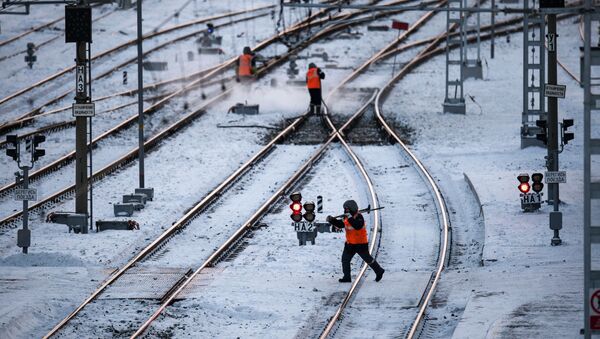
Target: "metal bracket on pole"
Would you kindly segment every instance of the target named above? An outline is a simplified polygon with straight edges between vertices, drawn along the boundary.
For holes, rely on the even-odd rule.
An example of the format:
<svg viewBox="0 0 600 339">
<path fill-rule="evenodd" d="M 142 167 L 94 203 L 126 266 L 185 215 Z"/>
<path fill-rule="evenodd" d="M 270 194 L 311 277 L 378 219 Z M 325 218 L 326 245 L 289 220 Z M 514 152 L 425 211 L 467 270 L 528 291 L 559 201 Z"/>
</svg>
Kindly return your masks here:
<svg viewBox="0 0 600 339">
<path fill-rule="evenodd" d="M 537 134 L 542 132 L 540 128 L 536 125 L 535 121 L 539 119 L 546 120 L 547 115 L 546 110 L 546 102 L 543 92 L 546 74 L 546 64 L 544 44 L 545 40 L 545 19 L 543 14 L 526 12 L 524 15 L 523 30 L 523 92 L 521 138 L 521 148 L 525 148 L 531 146 L 539 146 L 544 147 L 544 143 L 536 138 Z M 528 12 L 529 6 L 529 0 L 524 0 L 524 10 Z"/>
<path fill-rule="evenodd" d="M 477 12 L 472 15 L 464 15 L 462 22 L 463 42 L 464 47 L 463 50 L 464 55 L 463 58 L 464 62 L 462 66 L 463 68 L 463 74 L 465 79 L 472 78 L 479 79 L 483 79 L 483 75 L 481 57 L 481 12 Z M 476 37 L 476 43 L 470 45 L 466 36 L 471 35 Z M 479 8 L 480 4 L 479 0 L 474 3 L 475 8 Z M 465 0 L 464 7 L 469 7 L 469 0 Z"/>
<path fill-rule="evenodd" d="M 464 43 L 463 20 L 464 20 L 462 11 L 463 7 L 463 0 L 449 0 L 448 5 L 446 31 L 450 32 L 454 26 L 460 31 L 458 37 L 451 37 L 449 33 L 446 37 L 446 78 L 445 97 L 443 105 L 443 112 L 447 113 L 466 114 L 466 109 L 463 91 L 463 82 L 464 78 L 463 69 Z M 458 51 L 454 51 L 452 47 L 459 45 Z"/>
</svg>

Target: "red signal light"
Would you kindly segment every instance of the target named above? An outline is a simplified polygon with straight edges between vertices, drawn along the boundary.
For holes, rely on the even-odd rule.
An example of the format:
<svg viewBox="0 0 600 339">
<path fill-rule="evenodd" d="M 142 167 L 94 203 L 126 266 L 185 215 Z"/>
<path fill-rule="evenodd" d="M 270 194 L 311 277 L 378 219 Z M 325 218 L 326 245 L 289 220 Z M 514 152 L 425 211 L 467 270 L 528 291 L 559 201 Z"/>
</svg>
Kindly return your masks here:
<svg viewBox="0 0 600 339">
<path fill-rule="evenodd" d="M 528 193 L 530 189 L 530 187 L 529 183 L 525 182 L 523 183 L 522 183 L 518 186 L 519 190 L 523 193 Z"/>
<path fill-rule="evenodd" d="M 302 208 L 302 204 L 298 202 L 295 202 L 290 205 L 290 206 L 294 214 L 297 214 L 301 212 Z"/>
<path fill-rule="evenodd" d="M 292 209 L 292 214 L 290 215 L 291 219 L 295 222 L 300 222 L 302 219 L 302 208 L 301 197 L 302 199 L 300 192 L 295 192 L 290 195 L 290 200 L 291 198 L 292 202 L 290 205 L 291 211 Z"/>
</svg>

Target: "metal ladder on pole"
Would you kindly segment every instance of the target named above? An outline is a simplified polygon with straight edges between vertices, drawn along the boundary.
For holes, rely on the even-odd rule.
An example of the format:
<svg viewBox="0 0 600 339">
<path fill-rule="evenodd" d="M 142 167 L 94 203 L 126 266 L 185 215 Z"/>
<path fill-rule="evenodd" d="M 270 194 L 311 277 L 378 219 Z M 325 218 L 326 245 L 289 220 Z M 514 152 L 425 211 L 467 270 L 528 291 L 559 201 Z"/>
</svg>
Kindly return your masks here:
<svg viewBox="0 0 600 339">
<path fill-rule="evenodd" d="M 600 140 L 598 136 L 600 129 L 597 118 L 591 119 L 595 115 L 600 115 L 600 75 L 598 71 L 600 64 L 600 40 L 599 47 L 591 47 L 591 29 L 592 21 L 600 25 L 600 15 L 587 11 L 584 15 L 584 39 L 582 77 L 584 90 L 584 230 L 584 322 L 585 326 L 584 335 L 586 339 L 591 338 L 592 334 L 596 335 L 600 334 L 600 312 L 596 312 L 600 307 L 600 269 L 597 265 L 598 260 L 596 259 L 596 267 L 591 266 L 594 255 L 598 259 L 598 245 L 600 245 L 600 218 L 597 213 L 592 213 L 592 205 L 597 211 L 600 206 L 600 183 L 598 179 L 600 172 L 598 165 L 592 166 L 592 155 L 597 159 L 600 154 Z M 587 10 L 595 6 L 592 0 L 586 0 L 584 5 Z M 591 73 L 595 70 L 596 74 Z"/>
<path fill-rule="evenodd" d="M 464 34 L 463 27 L 464 13 L 462 12 L 463 6 L 463 0 L 448 0 L 448 7 L 446 29 L 447 33 L 446 38 L 446 48 L 445 52 L 446 60 L 446 79 L 445 97 L 443 105 L 443 113 L 466 114 L 466 108 L 463 93 L 463 82 L 464 78 L 462 64 L 463 66 Z M 454 26 L 457 26 L 459 33 L 458 37 L 451 37 L 450 33 Z M 451 49 L 455 46 L 460 46 L 456 52 Z M 449 95 L 453 93 L 452 97 Z"/>
<path fill-rule="evenodd" d="M 89 229 L 93 230 L 93 182 L 93 150 L 92 143 L 93 139 L 92 128 L 92 117 L 88 117 L 88 126 L 87 133 L 88 145 L 87 149 L 88 157 L 88 191 L 88 212 L 89 210 L 88 219 Z M 89 102 L 92 103 L 92 86 L 91 81 L 92 77 L 91 72 L 91 43 L 87 43 L 87 50 L 88 58 L 87 56 L 88 83 L 88 94 Z"/>
<path fill-rule="evenodd" d="M 463 55 L 464 62 L 462 66 L 465 79 L 472 78 L 479 79 L 483 79 L 481 56 L 481 12 L 477 12 L 470 15 L 466 15 L 462 21 L 464 36 L 463 34 L 464 44 Z M 467 39 L 469 35 L 476 37 L 476 42 L 470 44 Z M 481 1 L 477 0 L 474 4 L 474 8 L 479 9 Z M 465 0 L 464 7 L 469 8 L 469 0 Z"/>
<path fill-rule="evenodd" d="M 524 16 L 523 43 L 523 90 L 521 138 L 521 149 L 531 146 L 538 146 L 545 147 L 544 143 L 536 138 L 536 134 L 541 133 L 541 129 L 536 124 L 536 120 L 546 120 L 546 101 L 543 93 L 546 73 L 545 46 L 545 16 L 538 12 L 532 13 L 528 13 L 529 5 L 529 0 L 524 0 L 523 5 L 525 12 Z M 535 8 L 535 0 L 531 2 L 533 8 Z"/>
</svg>

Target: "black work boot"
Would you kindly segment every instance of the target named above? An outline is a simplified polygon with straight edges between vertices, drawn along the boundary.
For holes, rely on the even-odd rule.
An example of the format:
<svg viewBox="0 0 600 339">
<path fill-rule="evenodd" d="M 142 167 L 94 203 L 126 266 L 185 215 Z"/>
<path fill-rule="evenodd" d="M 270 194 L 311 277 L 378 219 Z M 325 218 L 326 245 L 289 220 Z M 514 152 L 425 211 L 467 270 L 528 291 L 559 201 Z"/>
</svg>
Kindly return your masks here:
<svg viewBox="0 0 600 339">
<path fill-rule="evenodd" d="M 381 280 L 383 275 L 385 271 L 378 263 L 378 262 L 374 260 L 370 265 L 370 266 L 374 271 L 376 274 L 376 276 L 375 281 L 378 282 Z"/>
<path fill-rule="evenodd" d="M 344 283 L 351 282 L 351 278 L 349 277 L 344 276 L 344 277 L 339 279 L 338 281 L 341 283 Z"/>
</svg>

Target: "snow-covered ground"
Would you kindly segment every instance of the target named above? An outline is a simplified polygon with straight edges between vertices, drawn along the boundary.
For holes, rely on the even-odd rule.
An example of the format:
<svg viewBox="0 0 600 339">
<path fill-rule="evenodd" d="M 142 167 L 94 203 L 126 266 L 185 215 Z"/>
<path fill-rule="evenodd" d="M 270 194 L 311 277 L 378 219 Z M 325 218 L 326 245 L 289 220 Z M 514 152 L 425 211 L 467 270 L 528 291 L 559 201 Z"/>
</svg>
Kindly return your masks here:
<svg viewBox="0 0 600 339">
<path fill-rule="evenodd" d="M 522 172 L 544 171 L 544 149 L 536 148 L 520 149 L 522 39 L 520 33 L 496 42 L 496 59 L 488 59 L 489 44 L 483 42 L 484 80 L 467 80 L 465 90 L 478 104 L 467 98 L 467 116 L 441 114 L 444 91 L 444 55 L 422 65 L 398 83 L 383 106 L 387 119 L 412 128 L 411 146 L 438 181 L 450 208 L 453 231 L 452 257 L 430 308 L 424 334 L 433 338 L 517 338 L 578 337 L 583 317 L 582 302 L 582 92 L 578 84 L 559 69 L 559 83 L 567 85 L 567 97 L 559 101 L 560 118 L 575 118 L 575 139 L 561 155 L 561 169 L 568 171 L 568 184 L 560 186 L 564 217 L 563 246 L 551 247 L 547 204 L 536 213 L 521 213 L 516 176 Z M 147 186 L 155 187 L 156 199 L 134 217 L 142 226 L 140 231 L 126 232 L 110 231 L 80 235 L 68 233 L 65 226 L 42 223 L 43 215 L 31 215 L 33 235 L 30 253 L 24 256 L 15 245 L 16 230 L 1 235 L 0 245 L 0 338 L 41 337 L 76 306 L 104 279 L 172 223 L 260 147 L 265 129 L 218 128 L 225 124 L 244 124 L 277 127 L 283 118 L 297 115 L 305 108 L 307 99 L 304 89 L 284 88 L 286 68 L 282 67 L 254 86 L 250 95 L 237 90 L 232 97 L 211 108 L 201 119 L 148 155 L 146 163 Z M 298 246 L 295 233 L 289 230 L 289 211 L 284 202 L 263 220 L 269 227 L 255 231 L 239 255 L 204 273 L 150 330 L 152 336 L 201 337 L 314 337 L 348 287 L 338 283 L 343 234 L 320 233 L 314 246 Z M 377 188 L 382 211 L 383 234 L 378 259 L 387 271 L 381 283 L 373 282 L 371 273 L 352 302 L 338 333 L 342 337 L 400 336 L 405 330 L 434 262 L 439 236 L 433 203 L 421 181 L 395 146 L 355 146 Z M 139 267 L 143 274 L 157 270 L 169 278 L 197 265 L 283 181 L 314 146 L 282 145 L 211 209 L 193 221 L 181 235 L 171 241 L 183 250 L 160 253 Z M 353 196 L 362 205 L 368 203 L 359 175 L 349 168 L 349 160 L 340 147 L 332 147 L 301 184 L 304 197 L 313 199 L 318 194 L 325 196 L 325 214 L 338 214 L 343 201 Z M 140 286 L 140 290 L 122 286 L 106 292 L 100 304 L 85 310 L 92 322 L 73 322 L 64 337 L 110 337 L 130 334 L 129 321 L 139 322 L 158 305 L 153 301 L 137 301 L 146 311 L 129 310 L 131 318 L 118 320 L 110 315 L 109 307 L 132 307 L 123 297 L 142 298 L 157 294 L 153 286 Z M 300 55 L 327 52 L 340 69 L 327 69 L 326 89 L 334 87 L 355 66 L 394 38 L 394 32 L 368 33 L 362 25 L 361 53 L 355 52 L 355 39 L 334 43 L 322 41 Z M 95 187 L 95 218 L 112 219 L 112 204 L 137 185 L 137 168 L 130 165 Z M 559 25 L 559 57 L 575 72 L 579 66 L 577 24 L 571 19 Z M 1 69 L 3 96 L 57 70 L 47 65 L 40 69 L 35 64 L 33 75 Z M 57 6 L 52 15 L 34 11 L 27 24 L 13 17 L 3 20 L 0 41 L 28 27 L 63 14 Z M 354 87 L 379 87 L 390 77 L 392 65 L 389 60 L 353 82 Z M 249 97 L 261 105 L 261 115 L 250 117 L 224 115 L 228 107 Z M 196 4 L 201 15 L 222 13 L 242 2 L 209 1 Z M 437 15 L 427 27 L 416 34 L 415 40 L 436 34 L 444 27 L 445 15 Z M 350 113 L 361 104 L 343 96 L 344 102 L 331 104 L 333 113 Z M 122 39 L 121 34 L 112 32 L 112 21 L 129 28 L 129 40 L 135 30 L 114 15 L 107 16 L 105 32 Z M 107 144 L 107 154 L 136 146 L 134 134 L 126 142 Z M 149 17 L 159 22 L 161 1 L 145 1 Z M 268 36 L 273 27 L 261 29 L 249 22 L 245 30 L 251 36 Z M 57 179 L 56 189 L 71 181 L 71 173 Z M 482 204 L 481 211 L 465 177 L 471 181 Z M 13 172 L 14 163 L 2 161 L 2 172 Z M 59 41 L 44 48 L 70 50 Z M 243 1 L 244 6 L 272 3 L 268 1 Z M 410 21 L 418 16 L 414 13 L 397 18 Z M 72 200 L 55 209 L 72 209 Z M 277 79 L 278 89 L 268 87 L 272 79 Z M 301 76 L 308 60 L 299 61 Z M 405 63 L 413 52 L 397 59 Z M 42 32 L 30 35 L 43 41 Z M 197 244 L 197 252 L 184 244 Z M 184 0 L 172 2 L 175 10 Z M 3 203 L 0 210 L 13 209 Z M 54 191 L 49 183 L 45 193 Z M 11 82 L 3 80 L 12 73 Z"/>
</svg>

